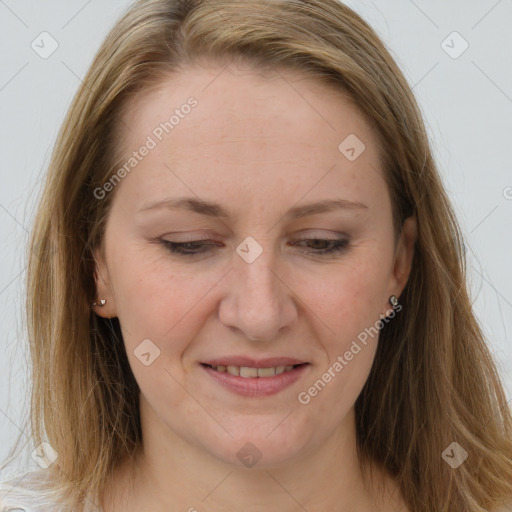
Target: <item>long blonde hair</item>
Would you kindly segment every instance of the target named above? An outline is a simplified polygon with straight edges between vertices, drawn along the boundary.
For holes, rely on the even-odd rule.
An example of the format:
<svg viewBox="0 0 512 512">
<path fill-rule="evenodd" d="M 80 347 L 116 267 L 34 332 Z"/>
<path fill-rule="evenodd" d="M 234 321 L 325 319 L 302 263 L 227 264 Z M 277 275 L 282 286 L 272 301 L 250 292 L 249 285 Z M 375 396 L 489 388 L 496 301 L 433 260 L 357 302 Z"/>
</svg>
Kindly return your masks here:
<svg viewBox="0 0 512 512">
<path fill-rule="evenodd" d="M 93 250 L 101 246 L 105 223 L 114 192 L 98 202 L 93 191 L 109 180 L 115 171 L 116 141 L 124 108 L 135 95 L 143 93 L 170 73 L 201 62 L 227 63 L 230 59 L 242 59 L 263 70 L 278 66 L 297 69 L 328 83 L 353 99 L 378 135 L 383 166 L 392 202 L 396 236 L 407 216 L 417 215 L 418 233 L 411 275 L 400 299 L 404 312 L 382 328 L 372 371 L 356 403 L 357 441 L 362 469 L 376 460 L 397 480 L 409 508 L 415 512 L 480 512 L 494 509 L 512 499 L 512 418 L 500 380 L 468 296 L 462 235 L 434 161 L 420 111 L 403 74 L 373 29 L 351 9 L 336 0 L 141 0 L 135 3 L 110 32 L 97 54 L 71 106 L 57 140 L 35 222 L 29 251 L 27 313 L 33 376 L 31 416 L 33 438 L 36 445 L 46 439 L 59 454 L 57 462 L 49 468 L 56 486 L 64 492 L 70 510 L 82 510 L 85 495 L 98 495 L 108 476 L 123 458 L 136 455 L 141 445 L 139 389 L 127 361 L 118 319 L 105 320 L 92 313 L 90 305 L 95 298 Z M 442 453 L 454 441 L 468 453 L 468 461 L 454 470 L 443 460 Z"/>
</svg>

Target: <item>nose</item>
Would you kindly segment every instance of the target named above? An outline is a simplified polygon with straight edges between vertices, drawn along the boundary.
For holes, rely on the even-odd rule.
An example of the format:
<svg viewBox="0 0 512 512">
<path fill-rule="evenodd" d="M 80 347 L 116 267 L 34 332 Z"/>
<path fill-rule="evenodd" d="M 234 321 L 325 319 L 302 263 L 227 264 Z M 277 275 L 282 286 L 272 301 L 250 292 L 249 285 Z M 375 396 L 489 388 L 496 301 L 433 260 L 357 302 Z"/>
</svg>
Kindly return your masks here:
<svg viewBox="0 0 512 512">
<path fill-rule="evenodd" d="M 296 322 L 298 313 L 296 299 L 291 285 L 288 273 L 284 272 L 269 253 L 265 251 L 251 264 L 236 256 L 234 260 L 234 267 L 225 283 L 226 291 L 220 304 L 219 315 L 221 322 L 232 329 L 240 330 L 244 337 L 252 341 L 269 341 L 277 339 L 281 336 L 283 331 L 292 326 Z"/>
</svg>

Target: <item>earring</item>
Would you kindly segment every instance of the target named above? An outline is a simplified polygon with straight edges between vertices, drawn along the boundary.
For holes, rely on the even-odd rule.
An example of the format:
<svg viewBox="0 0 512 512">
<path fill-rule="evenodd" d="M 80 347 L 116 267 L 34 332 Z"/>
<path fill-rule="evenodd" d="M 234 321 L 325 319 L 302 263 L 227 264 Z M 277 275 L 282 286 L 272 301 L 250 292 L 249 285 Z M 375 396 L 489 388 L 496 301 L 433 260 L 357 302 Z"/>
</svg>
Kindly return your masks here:
<svg viewBox="0 0 512 512">
<path fill-rule="evenodd" d="M 101 307 L 105 305 L 106 301 L 106 299 L 100 299 L 99 303 L 93 302 L 92 304 L 93 308 L 94 306 L 98 306 Z"/>
<path fill-rule="evenodd" d="M 398 305 L 398 300 L 396 296 L 395 295 L 391 295 L 389 299 L 389 302 L 393 308 L 396 308 Z"/>
</svg>

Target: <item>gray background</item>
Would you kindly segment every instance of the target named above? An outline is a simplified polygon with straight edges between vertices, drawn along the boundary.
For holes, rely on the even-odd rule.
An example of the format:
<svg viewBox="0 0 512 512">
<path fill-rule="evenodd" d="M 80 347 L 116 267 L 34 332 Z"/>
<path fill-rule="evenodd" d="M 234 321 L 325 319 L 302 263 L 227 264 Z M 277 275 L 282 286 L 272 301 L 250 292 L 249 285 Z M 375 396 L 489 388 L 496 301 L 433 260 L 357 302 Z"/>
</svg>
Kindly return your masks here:
<svg viewBox="0 0 512 512">
<path fill-rule="evenodd" d="M 363 16 L 379 33 L 404 71 L 423 111 L 443 180 L 454 205 L 466 238 L 470 284 L 475 311 L 487 335 L 506 387 L 508 398 L 512 399 L 512 272 L 510 264 L 512 243 L 512 176 L 509 152 L 512 140 L 512 0 L 451 0 L 388 0 L 384 2 L 358 1 L 346 2 Z M 30 384 L 23 312 L 25 268 L 25 247 L 34 212 L 34 206 L 58 130 L 69 104 L 97 49 L 116 19 L 131 2 L 124 0 L 54 0 L 50 1 L 0 0 L 0 40 L 2 49 L 0 71 L 0 371 L 0 460 L 4 460 L 27 415 Z M 45 60 L 31 47 L 31 43 L 42 45 L 40 34 L 47 31 L 58 43 L 58 49 Z M 0 479 L 21 468 L 32 467 L 29 445 L 23 457 L 16 458 Z M 468 49 L 455 59 L 465 43 L 456 36 L 450 36 L 456 30 L 469 45 Z M 44 49 L 52 48 L 47 38 Z"/>
</svg>

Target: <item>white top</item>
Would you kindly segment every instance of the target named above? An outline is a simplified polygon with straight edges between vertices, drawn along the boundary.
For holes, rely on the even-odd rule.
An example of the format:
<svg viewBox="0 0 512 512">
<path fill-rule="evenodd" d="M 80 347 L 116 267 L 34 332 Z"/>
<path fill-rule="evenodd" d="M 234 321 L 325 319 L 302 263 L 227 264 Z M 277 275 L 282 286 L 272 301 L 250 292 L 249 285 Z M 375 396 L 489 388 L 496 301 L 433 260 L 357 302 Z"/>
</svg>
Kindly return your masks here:
<svg viewBox="0 0 512 512">
<path fill-rule="evenodd" d="M 29 471 L 7 481 L 0 483 L 0 512 L 69 512 L 69 510 L 65 510 L 48 483 L 47 478 L 47 472 L 43 469 L 39 470 Z M 89 500 L 85 508 L 85 512 L 103 512 L 96 505 L 93 500 Z"/>
</svg>

